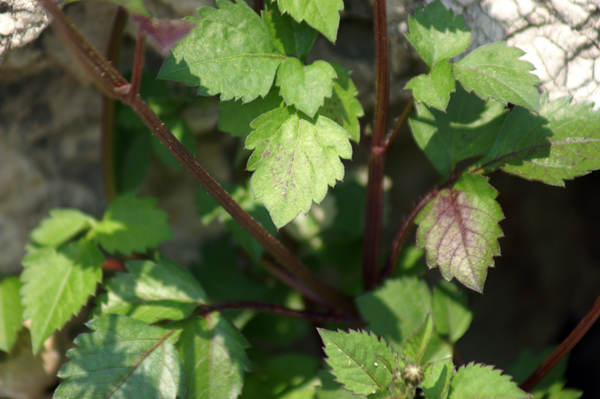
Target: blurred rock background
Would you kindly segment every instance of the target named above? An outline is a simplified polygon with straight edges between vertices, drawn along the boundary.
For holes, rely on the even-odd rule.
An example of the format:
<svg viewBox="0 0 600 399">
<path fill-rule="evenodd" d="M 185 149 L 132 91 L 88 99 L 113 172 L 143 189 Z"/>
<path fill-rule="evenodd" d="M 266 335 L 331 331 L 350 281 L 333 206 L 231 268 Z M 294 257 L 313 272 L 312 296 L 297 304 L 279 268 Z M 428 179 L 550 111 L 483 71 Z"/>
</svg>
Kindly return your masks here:
<svg viewBox="0 0 600 399">
<path fill-rule="evenodd" d="M 101 177 L 99 140 L 102 98 L 51 29 L 43 30 L 47 22 L 37 10 L 35 0 L 0 0 L 0 157 L 0 273 L 18 273 L 30 230 L 54 207 L 76 207 L 99 217 L 106 206 Z M 501 225 L 507 237 L 500 240 L 503 255 L 489 273 L 485 295 L 471 295 L 475 316 L 472 328 L 459 344 L 463 359 L 491 363 L 502 367 L 513 360 L 525 346 L 537 351 L 562 340 L 586 312 L 600 292 L 600 176 L 596 173 L 568 183 L 566 189 L 554 188 L 496 173 L 490 182 L 500 191 L 499 201 L 507 218 Z M 465 16 L 473 31 L 474 47 L 500 39 L 525 50 L 551 98 L 569 94 L 580 100 L 600 101 L 600 3 L 596 0 L 443 0 L 444 5 Z M 336 46 L 319 37 L 310 57 L 337 61 L 351 70 L 367 115 L 363 120 L 368 125 L 374 99 L 374 53 L 371 0 L 346 0 Z M 199 242 L 209 233 L 196 217 L 193 202 L 196 184 L 182 172 L 155 165 L 141 192 L 159 197 L 161 207 L 168 211 L 175 239 L 164 248 L 167 255 L 184 264 L 197 258 Z M 437 175 L 405 130 L 387 158 L 387 172 L 394 184 L 389 196 L 392 207 L 386 226 L 385 248 L 413 201 L 436 183 Z M 21 345 L 11 354 L 0 353 L 0 398 L 38 398 L 51 382 L 67 343 L 57 338 L 34 360 Z M 392 58 L 391 117 L 397 116 L 410 94 L 402 89 L 409 78 L 425 70 L 404 38 L 408 15 L 423 3 L 415 0 L 388 0 L 388 16 Z M 196 138 L 198 159 L 219 180 L 231 179 L 229 156 L 238 144 L 216 130 L 218 111 L 215 101 L 186 115 Z M 585 390 L 584 398 L 600 398 L 598 384 L 594 384 L 600 374 L 600 327 L 595 327 L 572 354 L 568 384 Z M 85 1 L 65 6 L 65 12 L 100 51 L 105 52 L 116 7 L 110 3 Z M 150 0 L 145 2 L 156 17 L 171 18 L 193 15 L 198 7 L 215 4 L 210 0 Z M 120 67 L 124 72 L 131 68 L 134 42 L 130 35 L 124 41 Z M 149 48 L 146 69 L 157 71 L 162 59 Z M 356 147 L 354 159 L 358 164 L 367 158 L 363 147 Z M 35 378 L 18 370 L 38 370 Z"/>
</svg>

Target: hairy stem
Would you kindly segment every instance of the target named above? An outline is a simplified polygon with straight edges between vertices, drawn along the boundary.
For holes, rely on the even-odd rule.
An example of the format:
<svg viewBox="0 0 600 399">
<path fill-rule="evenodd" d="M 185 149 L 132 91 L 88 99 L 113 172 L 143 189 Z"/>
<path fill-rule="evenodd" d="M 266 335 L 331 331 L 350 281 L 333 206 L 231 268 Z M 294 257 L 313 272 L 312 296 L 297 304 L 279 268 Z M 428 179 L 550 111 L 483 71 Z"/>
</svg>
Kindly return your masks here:
<svg viewBox="0 0 600 399">
<path fill-rule="evenodd" d="M 101 151 L 102 173 L 103 182 L 107 203 L 112 202 L 117 195 L 117 188 L 115 168 L 114 145 L 114 124 L 115 102 L 112 96 L 103 96 L 101 136 Z M 128 17 L 126 10 L 122 7 L 119 7 L 115 16 L 112 29 L 106 56 L 107 60 L 115 65 L 117 64 L 120 57 L 121 41 Z"/>
<path fill-rule="evenodd" d="M 143 53 L 144 46 L 144 42 L 142 30 L 138 27 L 138 33 L 136 39 L 136 43 L 134 57 L 134 62 L 131 81 L 131 87 L 129 91 L 127 101 L 130 102 L 132 101 L 134 97 L 138 95 L 139 91 L 140 84 L 142 76 L 143 67 L 144 51 Z"/>
<path fill-rule="evenodd" d="M 387 151 L 395 141 L 399 133 L 404 126 L 412 109 L 414 105 L 414 97 L 411 95 L 400 116 L 397 120 L 394 128 L 392 132 L 386 136 L 384 146 Z"/>
<path fill-rule="evenodd" d="M 328 286 L 291 254 L 289 250 L 274 237 L 265 230 L 263 226 L 250 216 L 208 173 L 197 161 L 194 157 L 172 134 L 148 106 L 140 96 L 129 97 L 131 86 L 117 70 L 89 43 L 51 0 L 38 0 L 48 11 L 54 19 L 53 27 L 62 39 L 70 47 L 99 88 L 106 94 L 118 99 L 132 109 L 165 147 L 200 185 L 249 233 L 292 275 L 312 290 L 327 303 L 342 310 L 356 314 L 356 309 L 352 300 Z"/>
<path fill-rule="evenodd" d="M 203 305 L 200 309 L 199 314 L 205 316 L 211 313 L 216 312 L 239 310 L 249 310 L 256 311 L 309 320 L 318 323 L 340 323 L 358 326 L 364 326 L 366 322 L 357 318 L 333 314 L 325 314 L 308 311 L 293 310 L 282 306 L 272 304 L 246 301 L 234 301 L 230 302 L 226 302 L 215 305 Z"/>
<path fill-rule="evenodd" d="M 365 218 L 365 231 L 363 247 L 363 274 L 365 290 L 371 290 L 375 286 L 377 279 L 381 241 L 383 197 L 383 184 L 385 157 L 385 149 L 384 144 L 389 103 L 389 57 L 387 23 L 386 4 L 385 0 L 374 0 L 374 13 L 376 60 L 376 97 L 375 112 L 372 141 L 370 148 L 369 173 Z"/>
<path fill-rule="evenodd" d="M 526 391 L 530 391 L 564 358 L 581 339 L 596 321 L 600 315 L 600 295 L 596 300 L 592 308 L 569 335 L 542 364 L 521 386 L 522 389 Z"/>
</svg>

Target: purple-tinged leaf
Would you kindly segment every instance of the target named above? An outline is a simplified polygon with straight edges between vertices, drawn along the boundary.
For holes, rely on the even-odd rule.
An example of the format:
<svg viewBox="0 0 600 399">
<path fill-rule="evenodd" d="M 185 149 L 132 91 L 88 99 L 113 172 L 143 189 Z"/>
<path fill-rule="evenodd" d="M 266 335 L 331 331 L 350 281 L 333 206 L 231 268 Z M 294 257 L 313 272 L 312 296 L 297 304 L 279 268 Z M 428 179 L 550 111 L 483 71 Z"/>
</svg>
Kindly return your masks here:
<svg viewBox="0 0 600 399">
<path fill-rule="evenodd" d="M 152 40 L 162 54 L 166 56 L 179 40 L 183 38 L 196 26 L 194 23 L 181 20 L 158 19 L 139 15 L 132 15 L 131 18 L 139 24 L 139 28 L 145 36 Z"/>
<path fill-rule="evenodd" d="M 439 266 L 443 276 L 448 280 L 455 277 L 466 286 L 482 293 L 488 267 L 493 267 L 493 257 L 499 255 L 500 251 L 497 239 L 503 235 L 498 223 L 504 218 L 501 209 L 495 199 L 498 193 L 488 182 L 487 177 L 464 173 L 452 189 L 443 189 L 426 205 L 419 215 L 416 221 L 419 226 L 417 233 L 417 245 L 426 249 L 426 260 L 430 269 Z"/>
</svg>

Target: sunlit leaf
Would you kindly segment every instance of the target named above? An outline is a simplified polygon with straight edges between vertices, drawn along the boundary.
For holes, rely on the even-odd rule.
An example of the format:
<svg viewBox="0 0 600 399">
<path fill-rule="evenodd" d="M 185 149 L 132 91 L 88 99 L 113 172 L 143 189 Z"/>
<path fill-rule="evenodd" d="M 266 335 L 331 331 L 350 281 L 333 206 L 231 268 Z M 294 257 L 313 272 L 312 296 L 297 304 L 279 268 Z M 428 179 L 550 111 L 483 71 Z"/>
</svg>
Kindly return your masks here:
<svg viewBox="0 0 600 399">
<path fill-rule="evenodd" d="M 327 37 L 330 41 L 335 43 L 340 19 L 339 11 L 344 9 L 343 0 L 276 0 L 282 13 L 288 13 L 298 22 L 304 21 Z"/>
<path fill-rule="evenodd" d="M 428 106 L 436 108 L 441 111 L 445 111 L 448 105 L 450 98 L 450 94 L 455 91 L 455 82 L 452 75 L 452 65 L 446 60 L 441 60 L 435 64 L 430 73 L 426 75 L 422 74 L 413 78 L 406 84 L 405 89 L 411 89 L 415 100 Z"/>
<path fill-rule="evenodd" d="M 501 370 L 494 369 L 492 366 L 487 366 L 471 363 L 458 369 L 452 380 L 450 388 L 449 399 L 528 399 L 533 397 L 531 395 L 521 390 L 516 383 L 512 381 L 510 376 L 502 375 Z"/>
<path fill-rule="evenodd" d="M 22 322 L 23 310 L 21 303 L 21 298 L 19 291 L 22 285 L 17 276 L 4 277 L 0 281 L 0 351 L 9 352 L 17 339 L 17 335 L 23 326 Z"/>
<path fill-rule="evenodd" d="M 43 246 L 54 247 L 64 243 L 78 234 L 91 227 L 95 222 L 94 218 L 76 209 L 52 209 L 49 213 L 49 217 L 41 221 L 40 225 L 31 232 L 31 237 L 34 242 Z"/>
</svg>

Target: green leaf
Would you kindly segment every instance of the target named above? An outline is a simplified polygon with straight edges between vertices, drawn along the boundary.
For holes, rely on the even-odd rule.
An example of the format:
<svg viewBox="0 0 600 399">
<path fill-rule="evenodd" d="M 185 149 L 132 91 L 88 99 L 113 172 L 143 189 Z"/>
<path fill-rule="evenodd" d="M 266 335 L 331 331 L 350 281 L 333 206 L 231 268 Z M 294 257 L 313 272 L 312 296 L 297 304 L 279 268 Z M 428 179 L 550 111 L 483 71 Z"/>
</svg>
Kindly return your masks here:
<svg viewBox="0 0 600 399">
<path fill-rule="evenodd" d="M 335 381 L 334 377 L 329 371 L 325 370 L 321 370 L 319 373 L 319 377 L 321 381 L 322 385 L 316 388 L 316 399 L 366 399 L 366 396 L 362 395 L 356 395 L 347 390 L 343 389 L 342 385 Z"/>
<path fill-rule="evenodd" d="M 262 12 L 262 18 L 269 32 L 274 45 L 281 53 L 298 57 L 303 63 L 307 56 L 315 41 L 318 32 L 312 28 L 305 22 L 298 23 L 288 15 L 282 15 L 278 6 L 270 1 L 266 1 L 266 10 Z"/>
<path fill-rule="evenodd" d="M 189 316 L 196 308 L 200 304 L 206 303 L 207 299 L 204 291 L 192 276 L 186 270 L 164 257 L 160 257 L 157 262 L 145 261 L 134 261 L 126 263 L 126 268 L 131 273 L 120 273 L 106 283 L 107 294 L 100 297 L 98 301 L 102 314 L 121 314 L 150 324 L 163 320 L 180 320 Z"/>
<path fill-rule="evenodd" d="M 220 114 L 218 126 L 220 130 L 227 132 L 235 136 L 244 136 L 250 134 L 252 130 L 250 126 L 251 122 L 263 114 L 272 110 L 285 107 L 283 99 L 279 94 L 279 89 L 274 86 L 264 98 L 259 97 L 248 103 L 244 103 L 240 100 L 235 101 L 231 100 L 227 101 L 223 101 L 219 103 Z"/>
<path fill-rule="evenodd" d="M 344 9 L 343 0 L 276 0 L 282 13 L 289 13 L 297 22 L 305 21 L 311 26 L 316 29 L 329 39 L 333 43 L 335 43 L 340 19 L 339 11 Z"/>
<path fill-rule="evenodd" d="M 499 398 L 506 399 L 528 399 L 533 397 L 520 389 L 516 383 L 512 381 L 510 376 L 502 375 L 501 370 L 496 370 L 491 366 L 470 363 L 462 367 L 457 371 L 452 380 L 450 390 L 449 399 L 495 399 Z"/>
<path fill-rule="evenodd" d="M 350 76 L 350 71 L 342 67 L 337 63 L 331 63 L 335 70 L 337 77 L 333 82 L 333 89 L 331 98 L 326 97 L 323 105 L 316 114 L 321 115 L 331 119 L 337 123 L 348 131 L 352 139 L 356 142 L 360 142 L 360 126 L 358 118 L 364 115 L 364 111 L 361 104 L 356 98 L 358 91 Z"/>
<path fill-rule="evenodd" d="M 264 253 L 264 248 L 244 229 L 238 223 L 234 221 L 230 214 L 225 211 L 204 189 L 200 189 L 196 197 L 196 203 L 198 207 L 198 212 L 202 217 L 202 222 L 207 225 L 216 219 L 225 224 L 227 228 L 234 238 L 253 258 L 258 260 Z M 261 202 L 255 198 L 249 187 L 238 186 L 234 188 L 229 188 L 225 186 L 225 188 L 231 195 L 233 199 L 271 234 L 276 234 L 276 229 L 271 220 L 268 212 Z"/>
<path fill-rule="evenodd" d="M 167 214 L 163 211 L 156 208 L 156 200 L 152 198 L 138 198 L 134 192 L 130 192 L 117 197 L 110 205 L 106 211 L 102 220 L 91 229 L 91 239 L 100 245 L 109 253 L 119 252 L 125 255 L 129 255 L 133 252 L 143 252 L 150 248 L 156 247 L 159 243 L 172 239 L 170 228 L 167 223 Z"/>
<path fill-rule="evenodd" d="M 423 105 L 417 104 L 417 114 L 411 114 L 409 121 L 413 136 L 419 147 L 423 150 L 439 172 L 445 177 L 449 175 L 460 161 L 483 154 L 489 151 L 497 137 L 508 112 L 502 105 L 494 101 L 485 102 L 473 94 L 466 93 L 460 86 L 452 95 L 446 112 L 430 109 Z"/>
<path fill-rule="evenodd" d="M 31 234 L 32 240 L 42 246 L 51 247 L 55 247 L 64 243 L 90 227 L 97 222 L 94 218 L 76 209 L 52 209 L 49 213 L 49 217 L 41 221 L 40 225 L 33 230 Z"/>
<path fill-rule="evenodd" d="M 254 121 L 251 126 L 254 130 L 246 140 L 246 148 L 255 150 L 248 161 L 247 169 L 254 172 L 251 179 L 251 186 L 255 197 L 262 199 L 276 227 L 281 228 L 300 213 L 308 213 L 313 201 L 319 203 L 325 196 L 328 188 L 344 177 L 344 167 L 339 157 L 349 159 L 352 153 L 348 132 L 330 119 L 320 116 L 313 121 L 289 107 L 284 109 L 277 109 L 263 115 Z"/>
<path fill-rule="evenodd" d="M 348 333 L 341 331 L 335 332 L 322 329 L 317 329 L 325 345 L 326 360 L 331 368 L 331 373 L 335 376 L 337 381 L 343 384 L 344 388 L 354 393 L 367 395 L 383 390 L 387 390 L 392 380 L 392 374 L 385 364 L 381 359 L 385 359 L 390 365 L 397 365 L 396 356 L 394 352 L 384 339 L 379 339 L 376 335 L 363 331 L 352 331 Z"/>
<path fill-rule="evenodd" d="M 185 398 L 205 399 L 237 398 L 241 392 L 244 378 L 244 372 L 250 371 L 250 364 L 244 351 L 249 345 L 239 331 L 228 321 L 215 313 L 205 318 L 193 318 L 185 322 L 182 326 L 183 331 L 175 346 L 181 359 L 186 378 L 186 393 Z"/>
<path fill-rule="evenodd" d="M 305 66 L 296 58 L 291 57 L 284 60 L 281 64 L 277 73 L 276 85 L 280 88 L 280 93 L 288 106 L 294 106 L 305 113 L 313 119 L 317 111 L 324 103 L 325 98 L 332 96 L 333 79 L 337 77 L 335 70 L 329 63 L 319 60 L 310 65 Z"/>
<path fill-rule="evenodd" d="M 100 250 L 86 240 L 81 240 L 77 242 L 70 243 L 58 248 L 43 248 L 28 254 L 23 260 L 24 271 L 21 275 L 21 280 L 23 284 L 21 291 L 25 319 L 31 319 L 31 328 L 32 346 L 34 354 L 38 352 L 44 342 L 56 329 L 60 329 L 86 302 L 89 296 L 94 294 L 97 283 L 101 280 L 102 272 L 101 265 L 105 259 Z"/>
<path fill-rule="evenodd" d="M 362 317 L 368 322 L 369 329 L 379 336 L 383 337 L 398 350 L 402 350 L 402 345 L 404 340 L 418 330 L 421 324 L 426 317 L 430 309 L 431 293 L 427 285 L 424 281 L 414 278 L 390 279 L 381 287 L 372 292 L 364 294 L 357 299 L 357 304 Z"/>
<path fill-rule="evenodd" d="M 11 349 L 17 338 L 17 335 L 23 326 L 22 324 L 23 308 L 21 304 L 21 298 L 19 292 L 21 288 L 21 283 L 17 276 L 4 277 L 0 281 L 0 351 L 10 352 Z"/>
<path fill-rule="evenodd" d="M 600 110 L 593 110 L 593 103 L 580 103 L 572 104 L 570 98 L 563 98 L 547 103 L 545 101 L 538 116 L 518 106 L 510 114 L 501 130 L 495 143 L 488 154 L 479 161 L 487 173 L 498 167 L 507 172 L 529 180 L 537 180 L 551 185 L 564 186 L 564 180 L 571 179 L 600 168 Z"/>
<path fill-rule="evenodd" d="M 446 399 L 448 396 L 451 380 L 454 372 L 454 366 L 451 358 L 446 358 L 446 359 L 433 363 L 426 369 L 424 379 L 421 387 L 423 391 L 424 395 L 427 399 Z"/>
<path fill-rule="evenodd" d="M 242 0 L 235 3 L 225 0 L 217 0 L 218 8 L 206 7 L 199 9 L 200 18 L 188 17 L 184 19 L 199 25 L 178 43 L 160 70 L 157 78 L 181 81 L 190 86 L 199 86 L 197 94 L 208 96 L 221 93 L 221 100 L 242 98 L 244 102 L 249 102 L 259 96 L 266 96 L 272 85 L 278 66 L 285 57 L 273 45 L 268 30 L 259 16 Z"/>
<path fill-rule="evenodd" d="M 455 277 L 464 285 L 478 292 L 482 292 L 488 267 L 493 267 L 493 257 L 499 255 L 500 251 L 497 239 L 503 235 L 498 223 L 503 219 L 502 211 L 495 199 L 498 193 L 488 182 L 487 177 L 467 173 L 462 175 L 453 188 L 441 190 L 422 210 L 416 220 L 418 225 L 417 238 L 418 246 L 426 249 L 426 260 L 430 269 L 439 266 L 443 276 L 448 280 Z"/>
<path fill-rule="evenodd" d="M 454 343 L 460 339 L 469 328 L 473 315 L 472 311 L 468 308 L 468 299 L 466 293 L 454 284 L 444 281 L 440 281 L 436 286 L 433 294 L 432 303 L 432 308 L 435 320 L 435 330 L 440 334 L 448 337 L 450 342 Z"/>
<path fill-rule="evenodd" d="M 429 343 L 433 335 L 434 327 L 434 320 L 430 311 L 420 327 L 420 328 L 405 340 L 403 346 L 403 352 L 405 357 L 417 364 L 421 364 L 424 356 L 428 348 Z"/>
<path fill-rule="evenodd" d="M 452 75 L 452 66 L 446 58 L 436 63 L 428 75 L 422 74 L 413 78 L 406 84 L 405 89 L 412 89 L 415 100 L 428 106 L 436 108 L 441 111 L 445 111 L 448 105 L 450 98 L 450 94 L 455 91 L 455 82 Z"/>
<path fill-rule="evenodd" d="M 455 17 L 452 11 L 447 9 L 438 1 L 434 1 L 427 6 L 424 10 L 418 10 L 413 17 L 409 15 L 409 32 L 405 35 L 413 45 L 419 55 L 431 69 L 438 61 L 451 58 L 464 52 L 471 43 L 471 30 L 466 27 L 464 18 L 459 15 Z"/>
<path fill-rule="evenodd" d="M 70 350 L 66 355 L 72 360 L 64 365 L 57 375 L 66 380 L 61 382 L 53 397 L 57 399 L 64 398 L 74 399 L 93 398 L 129 399 L 133 397 L 140 398 L 172 399 L 185 397 L 185 386 L 182 367 L 176 350 L 173 345 L 181 331 L 166 328 L 149 326 L 142 322 L 119 315 L 110 315 L 106 318 L 95 319 L 86 324 L 94 332 L 80 335 L 75 341 L 79 348 Z"/>
<path fill-rule="evenodd" d="M 498 42 L 480 47 L 458 62 L 454 64 L 454 78 L 460 82 L 467 92 L 473 91 L 484 100 L 493 99 L 504 105 L 510 103 L 522 106 L 536 112 L 539 110 L 539 92 L 535 86 L 540 84 L 539 77 L 529 72 L 535 69 L 533 65 L 526 61 L 519 60 L 525 53 L 518 48 L 505 46 L 505 42 Z"/>
</svg>

